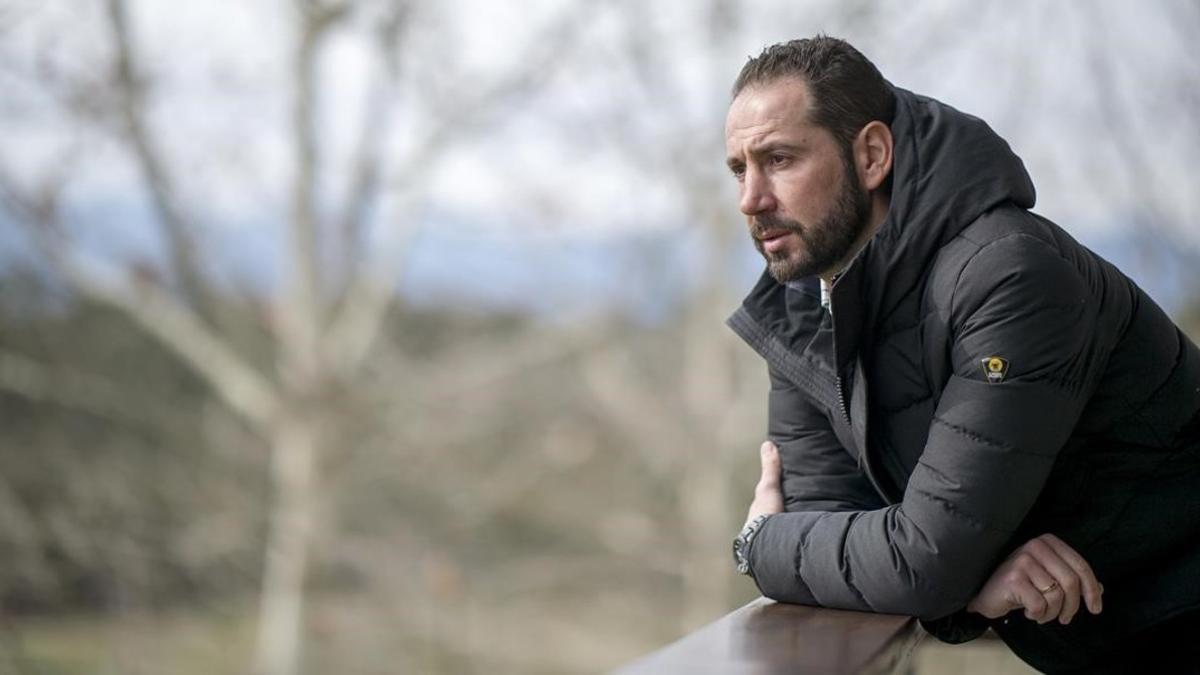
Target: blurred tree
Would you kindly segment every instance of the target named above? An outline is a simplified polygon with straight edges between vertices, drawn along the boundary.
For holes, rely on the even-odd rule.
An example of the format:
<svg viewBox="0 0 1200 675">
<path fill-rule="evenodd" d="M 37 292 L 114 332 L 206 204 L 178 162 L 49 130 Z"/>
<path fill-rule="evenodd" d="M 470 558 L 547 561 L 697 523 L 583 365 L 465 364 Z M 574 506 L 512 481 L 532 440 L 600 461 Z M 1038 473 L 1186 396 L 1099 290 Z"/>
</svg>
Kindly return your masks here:
<svg viewBox="0 0 1200 675">
<path fill-rule="evenodd" d="M 735 277 L 736 247 L 744 241 L 730 219 L 734 201 L 724 164 L 723 135 L 713 121 L 723 119 L 730 79 L 727 74 L 739 65 L 725 60 L 739 33 L 739 13 L 732 2 L 712 0 L 688 8 L 698 33 L 692 41 L 673 41 L 678 18 L 637 2 L 622 3 L 619 10 L 623 39 L 615 56 L 624 61 L 631 103 L 641 114 L 609 117 L 601 122 L 606 137 L 632 165 L 654 177 L 682 210 L 679 217 L 699 243 L 698 278 L 694 279 L 670 335 L 676 341 L 664 364 L 639 363 L 632 346 L 600 352 L 583 365 L 585 380 L 611 420 L 643 454 L 649 468 L 663 476 L 672 476 L 677 501 L 674 523 L 686 543 L 680 559 L 685 605 L 680 615 L 680 629 L 690 630 L 727 610 L 732 600 L 726 548 L 746 495 L 729 491 L 734 466 L 756 450 L 745 435 L 763 415 L 764 373 L 721 327 L 726 314 L 736 303 L 730 281 Z M 703 71 L 705 84 L 699 97 L 690 96 L 678 74 L 684 62 Z M 635 264 L 653 269 L 664 252 L 649 246 Z"/>
<path fill-rule="evenodd" d="M 156 118 L 154 70 L 141 51 L 145 41 L 133 28 L 130 2 L 107 0 L 103 14 L 109 30 L 107 71 L 53 72 L 53 58 L 35 64 L 59 89 L 51 94 L 77 122 L 107 131 L 136 165 L 166 250 L 165 260 L 130 263 L 97 255 L 73 236 L 76 215 L 63 205 L 79 165 L 69 160 L 50 166 L 37 178 L 0 171 L 0 198 L 10 215 L 23 224 L 54 272 L 78 294 L 120 310 L 180 358 L 242 422 L 269 446 L 271 494 L 263 574 L 256 673 L 283 675 L 298 671 L 304 584 L 318 513 L 317 461 L 337 442 L 339 403 L 368 362 L 393 296 L 395 270 L 409 222 L 397 222 L 384 247 L 371 246 L 366 235 L 370 216 L 380 197 L 413 201 L 431 167 L 446 149 L 485 129 L 489 114 L 537 85 L 551 69 L 526 67 L 530 63 L 549 63 L 568 45 L 583 13 L 576 6 L 549 17 L 508 72 L 455 71 L 453 60 L 414 59 L 419 67 L 403 68 L 417 13 L 429 8 L 404 0 L 372 2 L 297 0 L 290 11 L 291 69 L 285 86 L 291 91 L 290 119 L 291 195 L 286 216 L 282 280 L 278 291 L 262 303 L 262 318 L 224 312 L 216 270 L 203 264 L 196 239 L 205 232 L 200 210 L 183 198 L 189 168 L 174 164 L 163 140 L 170 125 Z M 361 35 L 376 63 L 344 199 L 336 206 L 322 191 L 322 174 L 331 169 L 319 113 L 323 96 L 331 95 L 320 70 L 338 33 Z M 436 121 L 401 158 L 384 156 L 389 126 L 405 107 L 421 106 Z M 258 352 L 245 336 L 265 334 L 266 349 Z"/>
</svg>

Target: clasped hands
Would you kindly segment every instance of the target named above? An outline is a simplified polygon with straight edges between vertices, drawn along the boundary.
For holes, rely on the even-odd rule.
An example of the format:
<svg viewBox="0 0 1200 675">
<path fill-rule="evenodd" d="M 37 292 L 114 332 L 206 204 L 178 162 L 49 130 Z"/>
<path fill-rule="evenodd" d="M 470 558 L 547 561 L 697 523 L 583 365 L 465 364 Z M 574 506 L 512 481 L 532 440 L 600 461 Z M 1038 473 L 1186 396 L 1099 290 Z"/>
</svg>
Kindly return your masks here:
<svg viewBox="0 0 1200 675">
<path fill-rule="evenodd" d="M 1046 533 L 1032 539 L 1013 551 L 993 572 L 980 591 L 967 605 L 966 610 L 991 618 L 998 618 L 1023 607 L 1025 617 L 1041 624 L 1056 620 L 1065 625 L 1070 623 L 1079 610 L 1082 602 L 1093 615 L 1102 611 L 1103 588 L 1085 559 L 1055 535 Z M 781 462 L 777 448 L 770 442 L 765 442 L 760 448 L 762 471 L 747 517 L 747 523 L 760 515 L 784 512 L 781 482 Z"/>
</svg>

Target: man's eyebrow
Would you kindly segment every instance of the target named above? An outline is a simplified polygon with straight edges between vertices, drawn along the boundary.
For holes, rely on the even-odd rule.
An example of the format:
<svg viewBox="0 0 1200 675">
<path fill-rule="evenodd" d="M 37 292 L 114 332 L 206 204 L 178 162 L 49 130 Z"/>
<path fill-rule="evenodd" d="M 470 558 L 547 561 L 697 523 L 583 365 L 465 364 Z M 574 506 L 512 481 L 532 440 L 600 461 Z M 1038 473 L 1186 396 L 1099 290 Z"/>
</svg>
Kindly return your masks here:
<svg viewBox="0 0 1200 675">
<path fill-rule="evenodd" d="M 782 150 L 792 152 L 798 152 L 804 149 L 804 144 L 791 142 L 777 141 L 771 141 L 750 150 L 751 154 L 756 155 L 763 155 Z"/>
<path fill-rule="evenodd" d="M 775 141 L 769 141 L 750 149 L 750 156 L 755 157 L 760 157 L 781 150 L 789 151 L 787 153 L 803 153 L 806 147 L 805 143 L 801 142 Z M 735 169 L 744 166 L 745 162 L 737 157 L 726 157 L 725 162 L 725 166 Z"/>
<path fill-rule="evenodd" d="M 778 151 L 786 151 L 796 153 L 802 152 L 805 148 L 805 144 L 801 143 L 780 141 L 770 141 L 758 146 L 750 149 L 748 153 L 752 156 L 760 156 L 772 153 Z M 728 157 L 725 164 L 732 169 L 743 165 L 744 161 L 736 157 Z"/>
</svg>

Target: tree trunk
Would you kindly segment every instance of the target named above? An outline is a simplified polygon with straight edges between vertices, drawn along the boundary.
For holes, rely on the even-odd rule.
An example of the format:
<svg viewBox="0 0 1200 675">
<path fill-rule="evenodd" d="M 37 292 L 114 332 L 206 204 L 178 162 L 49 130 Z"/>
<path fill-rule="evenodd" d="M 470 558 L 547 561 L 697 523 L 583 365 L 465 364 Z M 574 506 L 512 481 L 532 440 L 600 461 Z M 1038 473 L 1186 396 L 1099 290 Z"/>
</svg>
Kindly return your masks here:
<svg viewBox="0 0 1200 675">
<path fill-rule="evenodd" d="M 271 464 L 272 499 L 269 515 L 261 597 L 255 674 L 260 675 L 297 675 L 300 662 L 304 586 L 312 529 L 314 502 L 313 468 L 319 436 L 318 422 L 309 416 L 289 415 L 273 429 Z"/>
</svg>

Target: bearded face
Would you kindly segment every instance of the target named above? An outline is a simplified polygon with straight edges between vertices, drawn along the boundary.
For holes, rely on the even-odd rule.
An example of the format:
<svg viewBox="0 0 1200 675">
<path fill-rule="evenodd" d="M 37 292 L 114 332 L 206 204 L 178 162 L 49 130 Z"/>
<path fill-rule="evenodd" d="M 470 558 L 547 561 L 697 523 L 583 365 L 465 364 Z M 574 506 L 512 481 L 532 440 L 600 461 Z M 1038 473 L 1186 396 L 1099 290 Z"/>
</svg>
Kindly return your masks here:
<svg viewBox="0 0 1200 675">
<path fill-rule="evenodd" d="M 872 205 L 870 193 L 856 169 L 852 145 L 838 140 L 829 129 L 809 120 L 810 102 L 805 82 L 795 78 L 782 78 L 743 89 L 732 102 L 726 122 L 727 163 L 739 185 L 740 210 L 745 214 L 754 243 L 766 261 L 770 273 L 781 283 L 814 275 L 829 276 L 845 263 L 870 226 Z"/>
<path fill-rule="evenodd" d="M 848 159 L 843 162 L 841 185 L 831 208 L 815 222 L 804 223 L 772 212 L 754 216 L 750 228 L 755 247 L 766 261 L 769 272 L 780 284 L 819 274 L 833 269 L 847 258 L 869 224 L 869 197 Z"/>
</svg>

